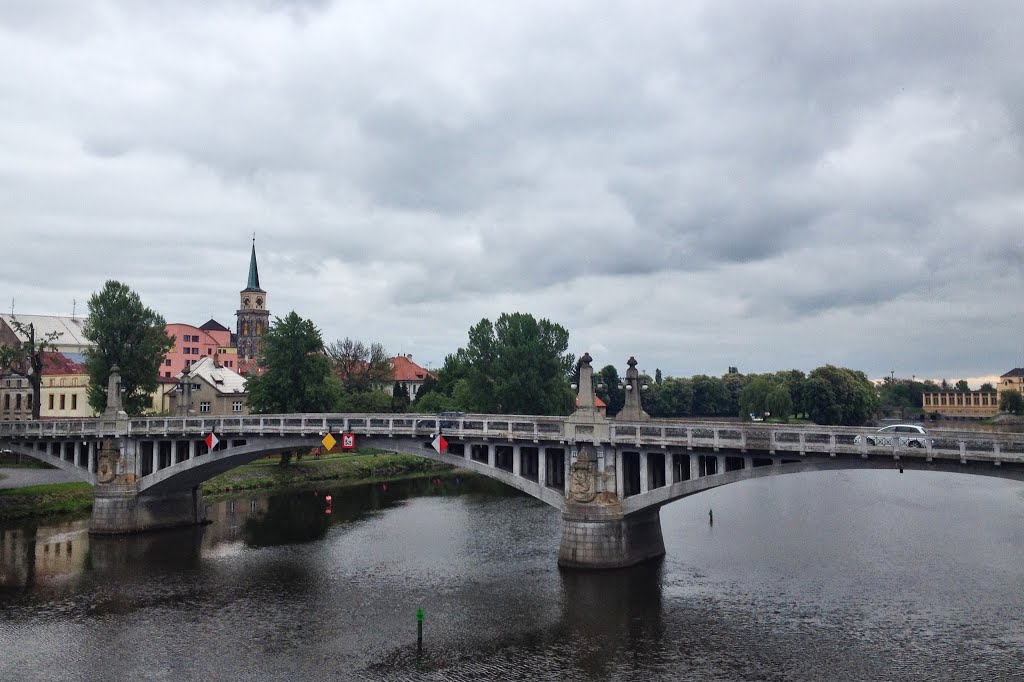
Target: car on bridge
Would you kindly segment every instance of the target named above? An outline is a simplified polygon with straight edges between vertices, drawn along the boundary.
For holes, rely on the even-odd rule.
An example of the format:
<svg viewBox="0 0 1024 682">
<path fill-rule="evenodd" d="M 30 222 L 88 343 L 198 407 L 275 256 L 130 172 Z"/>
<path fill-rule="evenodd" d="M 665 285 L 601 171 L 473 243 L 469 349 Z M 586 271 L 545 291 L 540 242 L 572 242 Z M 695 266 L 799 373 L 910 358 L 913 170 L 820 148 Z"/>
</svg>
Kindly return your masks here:
<svg viewBox="0 0 1024 682">
<path fill-rule="evenodd" d="M 926 446 L 928 439 L 924 437 L 927 433 L 923 426 L 907 424 L 897 424 L 884 427 L 878 430 L 876 434 L 867 436 L 866 441 L 869 446 L 893 446 L 898 442 L 899 446 L 921 448 Z M 854 439 L 854 444 L 859 445 L 862 437 L 858 435 Z"/>
</svg>

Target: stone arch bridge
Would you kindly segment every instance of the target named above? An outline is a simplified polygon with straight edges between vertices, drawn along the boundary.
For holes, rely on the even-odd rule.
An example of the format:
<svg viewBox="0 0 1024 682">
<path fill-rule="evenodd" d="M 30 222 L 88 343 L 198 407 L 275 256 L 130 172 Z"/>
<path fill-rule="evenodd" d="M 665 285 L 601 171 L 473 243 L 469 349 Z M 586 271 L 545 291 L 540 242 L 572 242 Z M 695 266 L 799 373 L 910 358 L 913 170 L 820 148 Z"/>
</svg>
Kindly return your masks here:
<svg viewBox="0 0 1024 682">
<path fill-rule="evenodd" d="M 506 483 L 556 508 L 564 518 L 559 561 L 565 567 L 600 568 L 627 566 L 664 553 L 658 509 L 669 502 L 716 487 L 758 477 L 809 471 L 874 468 L 946 471 L 1024 480 L 1024 435 L 935 430 L 920 442 L 889 438 L 873 440 L 875 429 L 720 422 L 607 419 L 593 411 L 584 410 L 566 418 L 470 414 L 448 417 L 396 414 L 299 414 L 212 418 L 189 417 L 131 418 L 120 416 L 71 421 L 0 422 L 0 448 L 32 457 L 74 473 L 96 487 L 91 530 L 97 533 L 125 533 L 201 522 L 206 518 L 199 484 L 217 474 L 265 455 L 316 448 L 325 434 L 355 433 L 358 445 L 414 454 L 467 469 Z M 430 442 L 439 430 L 451 444 L 446 453 L 435 452 Z M 221 441 L 210 451 L 204 438 L 212 432 Z"/>
</svg>

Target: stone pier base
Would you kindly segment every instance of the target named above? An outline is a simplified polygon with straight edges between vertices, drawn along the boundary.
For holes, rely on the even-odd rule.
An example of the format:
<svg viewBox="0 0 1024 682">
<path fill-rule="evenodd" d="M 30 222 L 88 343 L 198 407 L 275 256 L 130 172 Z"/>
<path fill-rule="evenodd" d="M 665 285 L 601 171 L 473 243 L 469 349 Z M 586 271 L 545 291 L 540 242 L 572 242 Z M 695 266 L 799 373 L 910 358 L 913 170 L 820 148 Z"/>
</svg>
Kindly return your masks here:
<svg viewBox="0 0 1024 682">
<path fill-rule="evenodd" d="M 201 491 L 198 487 L 191 490 L 155 495 L 138 494 L 133 485 L 110 484 L 97 486 L 94 492 L 94 503 L 89 528 L 90 534 L 124 534 L 199 524 L 206 522 L 206 511 Z"/>
<path fill-rule="evenodd" d="M 623 517 L 618 505 L 585 504 L 569 504 L 563 513 L 562 533 L 558 565 L 563 568 L 582 569 L 607 569 L 627 567 L 664 555 L 665 551 L 660 520 L 660 508 L 654 508 Z"/>
</svg>

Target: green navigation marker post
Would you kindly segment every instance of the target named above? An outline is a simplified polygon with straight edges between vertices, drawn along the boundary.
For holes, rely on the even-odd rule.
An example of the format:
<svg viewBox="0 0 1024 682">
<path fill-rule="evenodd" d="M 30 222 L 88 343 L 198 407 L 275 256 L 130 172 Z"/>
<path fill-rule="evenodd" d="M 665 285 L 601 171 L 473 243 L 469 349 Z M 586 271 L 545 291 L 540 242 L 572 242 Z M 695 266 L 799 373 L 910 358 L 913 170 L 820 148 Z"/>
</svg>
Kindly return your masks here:
<svg viewBox="0 0 1024 682">
<path fill-rule="evenodd" d="M 423 622 L 424 618 L 424 612 L 422 608 L 418 608 L 416 614 L 418 634 L 417 639 L 417 652 L 419 656 L 422 652 Z"/>
</svg>

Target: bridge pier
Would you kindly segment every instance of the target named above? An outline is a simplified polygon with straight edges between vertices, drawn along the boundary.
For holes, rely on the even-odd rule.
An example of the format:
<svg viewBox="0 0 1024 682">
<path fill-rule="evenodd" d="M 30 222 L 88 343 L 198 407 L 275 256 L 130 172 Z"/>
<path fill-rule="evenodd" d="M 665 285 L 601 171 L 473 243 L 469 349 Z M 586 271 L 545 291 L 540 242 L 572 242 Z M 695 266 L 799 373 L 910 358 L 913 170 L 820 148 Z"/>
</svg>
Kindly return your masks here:
<svg viewBox="0 0 1024 682">
<path fill-rule="evenodd" d="M 562 515 L 562 531 L 558 565 L 563 568 L 582 569 L 610 569 L 627 567 L 665 555 L 665 550 L 660 519 L 660 508 L 654 507 L 624 517 L 618 504 L 568 504 Z"/>
<path fill-rule="evenodd" d="M 146 531 L 202 524 L 206 521 L 206 510 L 201 490 L 198 486 L 189 490 L 154 495 L 140 494 L 134 484 L 112 483 L 97 486 L 94 491 L 94 502 L 89 527 L 89 533 L 100 535 L 137 533 Z"/>
<path fill-rule="evenodd" d="M 599 570 L 628 567 L 664 555 L 665 551 L 660 519 L 660 506 L 653 506 L 628 515 L 622 513 L 620 498 L 615 491 L 598 489 L 617 479 L 617 474 L 598 470 L 598 460 L 593 454 L 591 445 L 583 445 L 571 467 L 568 493 L 562 515 L 562 529 L 558 565 L 563 568 Z M 646 480 L 646 466 L 640 484 Z"/>
</svg>

